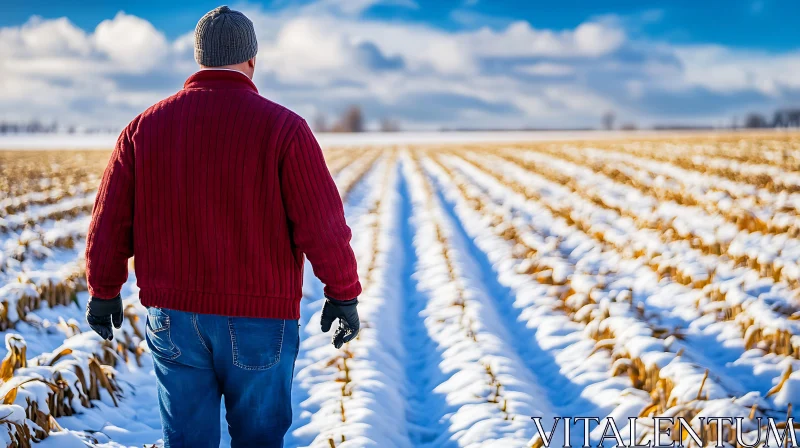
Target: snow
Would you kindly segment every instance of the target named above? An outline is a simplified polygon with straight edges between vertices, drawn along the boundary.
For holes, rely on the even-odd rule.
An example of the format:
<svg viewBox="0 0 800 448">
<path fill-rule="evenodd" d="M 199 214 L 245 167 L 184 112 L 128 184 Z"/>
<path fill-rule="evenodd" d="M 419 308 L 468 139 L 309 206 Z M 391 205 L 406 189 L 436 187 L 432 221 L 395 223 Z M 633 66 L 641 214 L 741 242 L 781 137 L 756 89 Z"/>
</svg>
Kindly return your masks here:
<svg viewBox="0 0 800 448">
<path fill-rule="evenodd" d="M 447 132 L 425 131 L 343 133 L 315 133 L 320 144 L 325 148 L 370 145 L 454 144 L 461 143 L 492 142 L 492 143 L 511 142 L 595 140 L 610 140 L 628 137 L 677 137 L 691 135 L 708 135 L 707 131 L 694 132 L 690 131 L 653 131 L 644 130 L 640 131 L 455 131 Z M 27 134 L 13 135 L 0 135 L 0 150 L 74 149 L 101 150 L 111 150 L 115 144 L 119 134 Z M 782 134 L 782 130 L 775 130 L 774 134 Z"/>
<path fill-rule="evenodd" d="M 536 133 L 494 133 L 400 134 L 322 136 L 323 146 L 352 146 L 381 143 L 392 147 L 332 150 L 325 154 L 344 203 L 364 291 L 360 299 L 361 335 L 338 351 L 319 327 L 323 288 L 306 265 L 301 315 L 301 343 L 293 386 L 294 420 L 286 439 L 286 447 L 529 447 L 539 438 L 533 416 L 549 431 L 556 417 L 587 416 L 626 422 L 629 417 L 643 417 L 640 432 L 651 437 L 653 415 L 725 416 L 782 416 L 800 401 L 800 312 L 797 305 L 800 251 L 799 235 L 770 229 L 741 228 L 730 213 L 746 209 L 765 222 L 795 225 L 795 194 L 776 194 L 767 188 L 689 169 L 667 160 L 571 143 L 560 144 L 561 155 L 499 143 L 494 150 L 418 150 L 409 144 L 537 140 Z M 100 340 L 83 320 L 86 301 L 82 255 L 94 191 L 89 184 L 65 193 L 57 190 L 2 199 L 0 220 L 0 314 L 6 346 L 2 354 L 13 361 L 24 351 L 25 360 L 0 387 L 0 415 L 8 428 L 52 429 L 40 445 L 120 447 L 162 444 L 153 361 L 143 340 L 145 309 L 140 305 L 133 270 L 123 290 L 126 318 L 113 343 Z M 794 181 L 771 165 L 735 161 L 710 150 L 691 158 L 710 166 Z M 25 411 L 34 404 L 49 417 L 58 385 L 68 387 L 56 419 L 31 421 Z M 65 146 L 98 148 L 107 143 L 97 136 Z M 590 432 L 595 444 L 603 436 L 603 421 Z M 46 138 L 26 143 L 30 148 L 59 143 Z M 574 429 L 568 442 L 583 445 L 582 431 Z M 558 430 L 552 442 L 557 447 L 567 442 Z M 3 137 L 0 147 L 23 143 Z M 230 436 L 224 433 L 222 446 L 230 446 Z"/>
</svg>

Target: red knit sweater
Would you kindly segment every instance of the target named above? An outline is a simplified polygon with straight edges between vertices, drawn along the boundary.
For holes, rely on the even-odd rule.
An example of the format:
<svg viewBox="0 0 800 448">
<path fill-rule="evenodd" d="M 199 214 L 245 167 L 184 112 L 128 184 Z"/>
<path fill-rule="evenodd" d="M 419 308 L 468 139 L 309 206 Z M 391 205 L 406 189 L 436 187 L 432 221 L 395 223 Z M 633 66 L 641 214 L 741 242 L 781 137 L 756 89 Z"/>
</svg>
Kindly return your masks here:
<svg viewBox="0 0 800 448">
<path fill-rule="evenodd" d="M 126 280 L 128 258 L 135 255 L 135 271 L 143 305 L 222 315 L 298 319 L 302 291 L 303 253 L 309 258 L 316 276 L 325 284 L 325 294 L 337 300 L 351 300 L 361 293 L 355 257 L 349 244 L 351 232 L 345 221 L 342 203 L 314 136 L 303 118 L 259 95 L 253 82 L 242 73 L 222 70 L 201 70 L 187 79 L 183 90 L 151 107 L 133 120 L 121 133 L 103 177 L 96 201 L 86 247 L 87 280 L 92 297 L 115 298 Z"/>
</svg>

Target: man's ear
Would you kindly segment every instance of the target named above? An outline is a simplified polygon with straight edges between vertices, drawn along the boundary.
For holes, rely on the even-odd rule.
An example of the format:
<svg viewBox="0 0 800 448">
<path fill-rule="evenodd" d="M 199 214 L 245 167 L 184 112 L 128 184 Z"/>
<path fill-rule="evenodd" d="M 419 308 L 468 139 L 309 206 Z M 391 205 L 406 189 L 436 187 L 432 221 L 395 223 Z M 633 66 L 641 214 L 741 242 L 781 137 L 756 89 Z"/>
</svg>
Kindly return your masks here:
<svg viewBox="0 0 800 448">
<path fill-rule="evenodd" d="M 256 64 L 256 58 L 254 57 L 247 61 L 249 67 L 254 69 Z"/>
</svg>

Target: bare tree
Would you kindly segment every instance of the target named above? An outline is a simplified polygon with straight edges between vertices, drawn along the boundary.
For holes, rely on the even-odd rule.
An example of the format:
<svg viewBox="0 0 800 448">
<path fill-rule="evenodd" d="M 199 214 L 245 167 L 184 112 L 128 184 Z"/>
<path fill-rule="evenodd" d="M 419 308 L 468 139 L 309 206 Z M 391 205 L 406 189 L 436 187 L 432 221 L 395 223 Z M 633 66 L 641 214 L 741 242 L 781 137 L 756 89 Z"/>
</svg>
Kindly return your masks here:
<svg viewBox="0 0 800 448">
<path fill-rule="evenodd" d="M 332 129 L 333 132 L 363 132 L 364 130 L 363 117 L 360 106 L 356 105 L 351 105 L 345 112 L 338 122 Z"/>
<path fill-rule="evenodd" d="M 613 111 L 609 111 L 602 115 L 602 123 L 603 129 L 608 130 L 613 130 L 614 128 L 615 115 Z"/>
<path fill-rule="evenodd" d="M 800 109 L 783 109 L 775 112 L 772 125 L 774 127 L 800 127 Z"/>
<path fill-rule="evenodd" d="M 762 115 L 757 113 L 751 113 L 746 116 L 744 126 L 747 128 L 764 128 L 768 126 L 766 118 Z"/>
</svg>

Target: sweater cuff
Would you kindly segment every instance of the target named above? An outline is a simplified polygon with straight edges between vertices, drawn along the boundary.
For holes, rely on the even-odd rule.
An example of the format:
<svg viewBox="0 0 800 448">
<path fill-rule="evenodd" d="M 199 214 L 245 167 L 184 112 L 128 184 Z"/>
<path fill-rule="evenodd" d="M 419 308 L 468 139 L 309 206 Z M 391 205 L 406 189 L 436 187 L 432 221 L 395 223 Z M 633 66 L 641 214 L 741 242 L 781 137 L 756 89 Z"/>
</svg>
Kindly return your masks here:
<svg viewBox="0 0 800 448">
<path fill-rule="evenodd" d="M 122 288 L 114 289 L 106 288 L 101 288 L 101 290 L 97 290 L 90 285 L 88 285 L 88 291 L 91 297 L 100 300 L 112 300 L 121 295 L 120 290 Z M 113 292 L 109 292 L 110 289 Z"/>
<path fill-rule="evenodd" d="M 342 300 L 336 299 L 325 294 L 324 297 L 329 300 L 337 304 L 344 305 L 357 305 L 358 303 L 357 297 L 350 299 L 346 300 Z"/>
</svg>

